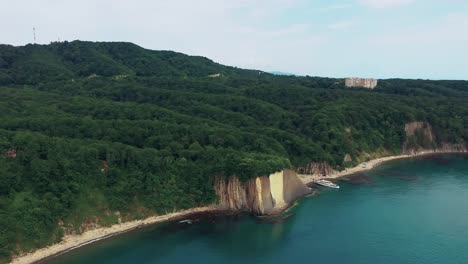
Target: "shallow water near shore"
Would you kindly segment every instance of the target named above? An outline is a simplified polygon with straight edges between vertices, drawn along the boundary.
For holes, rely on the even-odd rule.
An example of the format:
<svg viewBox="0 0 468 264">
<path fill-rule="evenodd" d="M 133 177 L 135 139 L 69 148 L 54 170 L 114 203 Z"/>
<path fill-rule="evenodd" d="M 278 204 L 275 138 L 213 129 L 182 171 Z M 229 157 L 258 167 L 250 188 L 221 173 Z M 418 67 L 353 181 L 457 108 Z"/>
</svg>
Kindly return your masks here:
<svg viewBox="0 0 468 264">
<path fill-rule="evenodd" d="M 225 216 L 207 216 L 192 224 L 167 223 L 144 228 L 94 243 L 42 262 L 47 264 L 66 263 L 253 263 L 301 263 L 305 261 L 316 263 L 439 263 L 449 264 L 468 262 L 468 155 L 438 155 L 391 161 L 372 170 L 359 174 L 355 178 L 338 181 L 342 189 L 336 190 L 320 188 L 318 196 L 304 198 L 294 207 L 288 211 L 284 221 L 260 221 L 247 215 Z"/>
</svg>

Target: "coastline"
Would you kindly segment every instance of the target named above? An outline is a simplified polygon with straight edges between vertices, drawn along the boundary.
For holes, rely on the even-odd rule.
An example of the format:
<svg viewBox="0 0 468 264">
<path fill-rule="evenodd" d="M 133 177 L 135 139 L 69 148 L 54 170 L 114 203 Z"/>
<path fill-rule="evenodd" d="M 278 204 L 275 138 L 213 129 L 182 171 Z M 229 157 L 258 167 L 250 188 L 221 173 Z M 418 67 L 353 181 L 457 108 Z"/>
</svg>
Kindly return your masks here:
<svg viewBox="0 0 468 264">
<path fill-rule="evenodd" d="M 443 154 L 464 154 L 468 153 L 467 151 L 424 151 L 413 154 L 406 154 L 390 156 L 374 159 L 361 163 L 354 167 L 345 169 L 345 170 L 324 176 L 316 174 L 311 175 L 309 174 L 298 174 L 298 176 L 304 184 L 308 185 L 319 179 L 326 179 L 330 180 L 340 178 L 354 174 L 370 170 L 386 162 L 394 160 L 424 156 L 430 155 Z"/>
<path fill-rule="evenodd" d="M 89 244 L 123 233 L 146 226 L 178 219 L 198 213 L 224 211 L 214 206 L 206 206 L 180 211 L 158 216 L 154 216 L 141 220 L 136 220 L 115 225 L 108 227 L 103 227 L 87 231 L 78 235 L 68 235 L 63 238 L 61 242 L 26 254 L 14 257 L 10 263 L 14 264 L 33 263 L 43 260 L 47 258 L 62 254 Z M 414 154 L 409 154 L 390 156 L 375 159 L 361 163 L 354 167 L 325 176 L 315 174 L 313 175 L 297 174 L 300 180 L 307 185 L 318 179 L 336 179 L 372 169 L 386 162 L 399 159 L 410 158 L 435 154 L 467 154 L 467 151 L 427 151 Z M 282 207 L 275 215 L 277 215 L 294 206 L 294 203 Z"/>
<path fill-rule="evenodd" d="M 19 264 L 34 263 L 46 259 L 46 258 L 61 254 L 98 241 L 104 239 L 139 228 L 150 225 L 178 219 L 197 213 L 218 211 L 218 208 L 206 206 L 208 207 L 201 207 L 180 211 L 158 216 L 154 216 L 141 220 L 136 220 L 113 225 L 109 227 L 103 227 L 92 230 L 90 230 L 78 235 L 70 235 L 64 236 L 61 242 L 20 256 L 14 257 L 10 263 L 13 264 Z"/>
</svg>

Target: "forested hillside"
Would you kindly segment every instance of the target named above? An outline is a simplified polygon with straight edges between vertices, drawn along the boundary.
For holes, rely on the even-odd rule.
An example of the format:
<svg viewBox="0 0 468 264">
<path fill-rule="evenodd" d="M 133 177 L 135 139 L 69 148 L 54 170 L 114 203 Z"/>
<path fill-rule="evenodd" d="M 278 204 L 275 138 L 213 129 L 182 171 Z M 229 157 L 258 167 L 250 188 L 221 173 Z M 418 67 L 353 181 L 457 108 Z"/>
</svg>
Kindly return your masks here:
<svg viewBox="0 0 468 264">
<path fill-rule="evenodd" d="M 89 224 L 109 225 L 117 222 L 117 210 L 127 220 L 208 204 L 217 200 L 213 187 L 215 176 L 237 176 L 241 179 L 269 174 L 284 168 L 294 168 L 312 162 L 326 162 L 337 169 L 355 165 L 365 153 L 378 155 L 400 153 L 403 145 L 405 123 L 413 121 L 424 121 L 430 123 L 435 134 L 436 144 L 468 142 L 468 81 L 381 80 L 375 90 L 345 88 L 343 79 L 307 77 L 278 76 L 255 70 L 246 70 L 220 65 L 206 58 L 190 56 L 170 51 L 150 51 L 129 43 L 97 43 L 76 41 L 18 47 L 0 45 L 0 262 L 8 260 L 11 255 L 59 241 L 65 230 L 80 232 Z M 352 161 L 343 161 L 346 154 L 352 156 Z"/>
</svg>

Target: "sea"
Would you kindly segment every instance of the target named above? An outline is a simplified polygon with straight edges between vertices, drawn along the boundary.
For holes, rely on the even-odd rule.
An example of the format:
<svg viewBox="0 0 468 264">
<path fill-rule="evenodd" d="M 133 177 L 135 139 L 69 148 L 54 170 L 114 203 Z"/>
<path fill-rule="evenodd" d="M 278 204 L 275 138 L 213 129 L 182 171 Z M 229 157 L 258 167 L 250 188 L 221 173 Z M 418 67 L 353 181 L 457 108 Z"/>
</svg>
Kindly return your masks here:
<svg viewBox="0 0 468 264">
<path fill-rule="evenodd" d="M 174 222 L 159 224 L 147 227 L 97 242 L 42 261 L 47 264 L 68 263 L 72 264 L 175 263 L 242 263 L 319 263 L 342 264 L 346 263 L 375 264 L 393 263 L 404 264 L 426 263 L 431 264 L 468 264 L 468 155 L 455 155 L 441 154 L 393 161 L 385 163 L 372 170 L 341 179 L 337 183 L 341 186 L 338 190 L 315 186 L 318 194 L 302 198 L 292 208 L 275 218 L 260 219 L 248 214 L 207 214 L 194 216 L 191 224 Z"/>
</svg>

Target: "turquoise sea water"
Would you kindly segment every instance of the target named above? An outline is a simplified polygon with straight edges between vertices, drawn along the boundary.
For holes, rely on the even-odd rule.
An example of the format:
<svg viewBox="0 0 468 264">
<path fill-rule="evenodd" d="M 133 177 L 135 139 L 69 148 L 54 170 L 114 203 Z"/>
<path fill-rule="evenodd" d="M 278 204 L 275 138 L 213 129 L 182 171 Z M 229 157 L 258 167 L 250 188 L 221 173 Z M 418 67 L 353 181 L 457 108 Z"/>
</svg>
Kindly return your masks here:
<svg viewBox="0 0 468 264">
<path fill-rule="evenodd" d="M 189 225 L 169 223 L 146 228 L 92 244 L 48 260 L 47 264 L 66 263 L 218 263 L 357 263 L 361 264 L 390 263 L 439 263 L 443 264 L 468 263 L 468 155 L 439 155 L 421 158 L 393 161 L 347 181 L 340 181 L 341 190 L 320 189 L 320 196 L 304 198 L 289 213 L 295 214 L 283 222 L 275 223 L 260 223 L 254 218 L 247 215 L 213 218 Z"/>
</svg>

